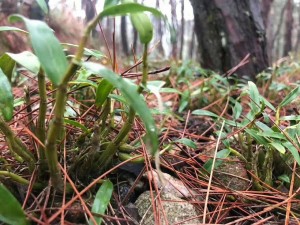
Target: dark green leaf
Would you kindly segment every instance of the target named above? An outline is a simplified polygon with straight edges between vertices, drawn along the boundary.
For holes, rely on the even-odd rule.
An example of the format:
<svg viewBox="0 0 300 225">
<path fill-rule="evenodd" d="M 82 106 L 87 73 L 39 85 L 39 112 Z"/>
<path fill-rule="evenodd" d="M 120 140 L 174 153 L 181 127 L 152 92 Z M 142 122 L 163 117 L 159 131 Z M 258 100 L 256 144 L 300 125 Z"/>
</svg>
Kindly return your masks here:
<svg viewBox="0 0 300 225">
<path fill-rule="evenodd" d="M 13 115 L 13 97 L 11 85 L 7 77 L 0 68 L 0 110 L 2 115 L 6 121 L 8 121 L 12 119 Z"/>
<path fill-rule="evenodd" d="M 62 82 L 63 76 L 65 74 L 68 64 L 67 60 L 61 45 L 53 33 L 53 30 L 49 28 L 47 24 L 41 21 L 35 20 L 31 20 L 19 15 L 14 15 L 10 17 L 11 22 L 23 20 L 28 30 L 32 46 L 46 74 L 53 83 L 53 84 L 58 85 Z"/>
<path fill-rule="evenodd" d="M 112 71 L 99 64 L 94 63 L 90 62 L 83 63 L 83 65 L 86 69 L 97 75 L 97 74 L 107 80 L 118 89 L 119 89 L 129 105 L 137 112 L 145 125 L 146 129 L 146 133 L 147 143 L 151 148 L 151 154 L 155 154 L 158 148 L 158 142 L 157 131 L 154 120 L 149 109 L 147 105 L 137 91 L 137 86 L 131 82 L 122 78 L 122 77 L 118 75 Z"/>
<path fill-rule="evenodd" d="M 4 185 L 0 183 L 0 198 L 1 202 L 0 207 L 0 221 L 12 225 L 25 225 L 29 224 L 27 220 L 26 219 L 25 214 L 20 204 L 16 199 Z"/>
<path fill-rule="evenodd" d="M 287 183 L 290 183 L 290 179 L 288 175 L 284 174 L 282 175 L 281 175 L 277 178 L 280 180 Z"/>
<path fill-rule="evenodd" d="M 14 60 L 10 58 L 7 54 L 3 54 L 0 58 L 0 67 L 5 75 L 6 75 L 9 81 L 11 82 L 12 75 L 15 67 L 15 63 L 16 64 Z"/>
<path fill-rule="evenodd" d="M 203 116 L 207 116 L 216 118 L 220 117 L 214 113 L 211 112 L 207 110 L 197 109 L 199 110 L 196 110 L 192 111 L 192 115 Z"/>
<path fill-rule="evenodd" d="M 179 104 L 179 108 L 178 110 L 180 114 L 188 105 L 190 100 L 190 91 L 188 90 L 186 90 L 182 93 L 181 98 Z"/>
<path fill-rule="evenodd" d="M 298 148 L 295 148 L 293 144 L 289 142 L 286 142 L 282 143 L 283 145 L 284 146 L 288 149 L 287 150 L 291 152 L 294 158 L 298 164 L 299 166 L 300 164 L 300 158 L 299 153 L 297 149 Z"/>
<path fill-rule="evenodd" d="M 290 92 L 282 101 L 279 105 L 281 107 L 283 107 L 291 103 L 294 99 L 298 97 L 300 93 L 300 86 L 297 87 Z"/>
<path fill-rule="evenodd" d="M 106 100 L 109 94 L 112 90 L 113 89 L 113 85 L 108 81 L 104 79 L 99 84 L 97 88 L 96 95 L 95 104 L 97 107 L 101 107 Z"/>
<path fill-rule="evenodd" d="M 286 151 L 284 146 L 279 142 L 272 141 L 270 144 L 274 149 L 278 150 L 281 154 L 285 154 Z"/>
<path fill-rule="evenodd" d="M 0 26 L 0 32 L 3 31 L 16 31 L 25 33 L 29 33 L 26 31 L 16 27 L 6 26 Z"/>
<path fill-rule="evenodd" d="M 260 95 L 256 85 L 251 81 L 248 82 L 249 90 L 249 94 L 251 99 L 250 102 L 250 106 L 252 111 L 252 115 L 253 113 L 254 115 L 260 111 Z"/>
<path fill-rule="evenodd" d="M 88 128 L 85 127 L 85 126 L 78 122 L 74 120 L 66 119 L 64 119 L 64 122 L 67 124 L 71 125 L 80 129 L 84 132 L 88 132 L 89 131 Z"/>
<path fill-rule="evenodd" d="M 32 53 L 28 51 L 25 51 L 17 54 L 9 53 L 5 53 L 10 57 L 17 63 L 29 70 L 35 74 L 36 74 L 39 72 L 40 68 L 40 63 L 37 57 Z"/>
<path fill-rule="evenodd" d="M 105 0 L 103 8 L 106 9 L 108 7 L 113 6 L 118 4 L 120 0 Z"/>
<path fill-rule="evenodd" d="M 247 133 L 253 137 L 256 141 L 256 142 L 265 146 L 268 146 L 269 142 L 270 141 L 266 140 L 267 139 L 257 134 L 258 132 L 257 130 L 249 129 L 245 129 L 246 133 Z"/>
<path fill-rule="evenodd" d="M 185 138 L 180 138 L 182 139 L 179 139 L 174 142 L 179 143 L 180 143 L 185 145 L 191 148 L 196 149 L 197 147 L 196 143 L 189 139 Z"/>
<path fill-rule="evenodd" d="M 132 13 L 137 13 L 147 11 L 152 13 L 153 15 L 158 16 L 162 16 L 162 15 L 160 11 L 154 8 L 141 5 L 142 4 L 134 3 L 122 3 L 124 4 L 110 6 L 106 7 L 100 14 L 101 18 L 103 18 L 109 16 L 123 16 Z"/>
<path fill-rule="evenodd" d="M 275 112 L 276 110 L 274 106 L 266 99 L 262 96 L 260 96 L 261 102 L 262 102 L 269 108 L 273 111 Z"/>
<path fill-rule="evenodd" d="M 112 195 L 113 189 L 113 185 L 111 181 L 107 180 L 103 182 L 103 183 L 97 192 L 92 208 L 92 213 L 95 213 L 103 215 L 105 212 L 110 201 Z M 100 225 L 102 222 L 102 218 L 100 217 L 94 216 L 95 219 L 98 225 Z M 90 218 L 89 225 L 94 225 L 94 224 Z"/>
<path fill-rule="evenodd" d="M 224 159 L 228 157 L 229 156 L 231 151 L 228 149 L 224 149 L 218 152 L 217 153 L 216 158 L 215 165 L 214 169 L 218 168 L 223 162 L 224 161 L 219 159 Z M 210 174 L 212 170 L 213 159 L 209 159 L 203 166 Z"/>
<path fill-rule="evenodd" d="M 233 109 L 233 119 L 236 120 L 240 117 L 242 112 L 242 108 L 241 104 L 237 101 L 236 101 L 234 106 Z"/>
<path fill-rule="evenodd" d="M 48 14 L 48 7 L 45 1 L 46 0 L 36 0 L 38 4 L 45 14 Z"/>
</svg>

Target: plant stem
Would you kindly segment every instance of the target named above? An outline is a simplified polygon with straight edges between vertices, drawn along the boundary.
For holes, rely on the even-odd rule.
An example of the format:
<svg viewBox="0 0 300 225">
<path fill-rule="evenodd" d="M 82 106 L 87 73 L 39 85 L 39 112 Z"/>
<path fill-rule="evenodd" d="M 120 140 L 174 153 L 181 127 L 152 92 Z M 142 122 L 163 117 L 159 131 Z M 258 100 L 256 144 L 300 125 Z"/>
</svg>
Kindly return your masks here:
<svg viewBox="0 0 300 225">
<path fill-rule="evenodd" d="M 28 185 L 31 183 L 27 180 L 16 174 L 12 173 L 8 171 L 0 171 L 0 176 L 9 177 L 16 182 L 21 184 Z M 38 183 L 35 183 L 33 186 L 33 187 L 38 189 L 43 187 L 42 186 L 42 185 Z"/>
</svg>

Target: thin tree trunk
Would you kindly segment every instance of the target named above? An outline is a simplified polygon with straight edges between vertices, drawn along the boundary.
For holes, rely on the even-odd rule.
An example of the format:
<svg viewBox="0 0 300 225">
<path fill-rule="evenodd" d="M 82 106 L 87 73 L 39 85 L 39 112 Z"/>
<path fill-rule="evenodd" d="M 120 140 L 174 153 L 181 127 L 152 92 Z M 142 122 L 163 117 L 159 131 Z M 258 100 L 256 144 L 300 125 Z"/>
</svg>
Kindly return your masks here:
<svg viewBox="0 0 300 225">
<path fill-rule="evenodd" d="M 129 56 L 128 42 L 127 37 L 127 27 L 126 18 L 127 17 L 123 16 L 121 18 L 121 35 L 122 45 L 123 51 L 126 56 Z"/>
<path fill-rule="evenodd" d="M 190 42 L 189 53 L 190 58 L 193 59 L 193 55 L 195 47 L 195 35 L 196 37 L 195 33 L 195 29 L 193 24 L 193 28 L 191 33 L 192 37 Z"/>
<path fill-rule="evenodd" d="M 264 23 L 264 24 L 266 31 L 268 27 L 268 23 L 270 11 L 272 4 L 274 0 L 261 0 L 262 8 L 262 15 Z"/>
<path fill-rule="evenodd" d="M 300 43 L 300 12 L 299 5 L 297 9 L 298 15 L 298 19 L 297 34 L 297 38 L 294 49 L 295 49 L 295 52 L 298 52 Z"/>
<path fill-rule="evenodd" d="M 164 51 L 162 43 L 163 36 L 162 21 L 160 18 L 156 18 L 156 24 L 155 22 L 156 28 L 157 39 L 155 40 L 159 41 L 157 48 L 157 49 L 161 56 L 164 56 Z M 156 0 L 156 9 L 160 9 L 160 7 L 159 0 Z"/>
<path fill-rule="evenodd" d="M 181 26 L 180 41 L 180 48 L 179 53 L 180 51 L 179 55 L 180 54 L 179 58 L 182 59 L 183 57 L 184 40 L 185 29 L 185 25 L 184 10 L 184 0 L 181 0 Z"/>
<path fill-rule="evenodd" d="M 293 2 L 292 0 L 288 0 L 286 11 L 285 15 L 286 15 L 285 27 L 284 42 L 283 56 L 287 56 L 292 49 L 292 39 L 293 21 Z"/>
<path fill-rule="evenodd" d="M 176 5 L 176 0 L 170 0 L 171 11 L 172 23 L 172 30 L 173 34 L 171 34 L 171 39 L 172 51 L 172 55 L 173 59 L 177 59 L 178 52 L 177 45 L 178 43 L 177 36 L 176 32 L 177 33 L 178 24 L 177 20 Z"/>
</svg>

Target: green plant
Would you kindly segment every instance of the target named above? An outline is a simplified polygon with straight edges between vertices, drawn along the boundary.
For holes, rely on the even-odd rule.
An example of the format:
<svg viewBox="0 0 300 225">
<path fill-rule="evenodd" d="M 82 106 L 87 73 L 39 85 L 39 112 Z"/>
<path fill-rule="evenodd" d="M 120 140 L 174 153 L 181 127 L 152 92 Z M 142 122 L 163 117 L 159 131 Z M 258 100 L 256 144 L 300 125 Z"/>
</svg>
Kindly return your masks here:
<svg viewBox="0 0 300 225">
<path fill-rule="evenodd" d="M 5 137 L 12 155 L 19 161 L 27 163 L 29 172 L 33 172 L 38 162 L 39 168 L 39 174 L 38 179 L 34 186 L 40 188 L 46 181 L 48 171 L 54 188 L 59 191 L 64 191 L 62 176 L 59 166 L 60 150 L 60 143 L 67 138 L 65 130 L 65 124 L 79 128 L 82 132 L 81 138 L 90 138 L 91 145 L 77 155 L 74 164 L 83 162 L 81 169 L 83 174 L 89 171 L 99 174 L 110 165 L 115 153 L 120 149 L 133 150 L 125 144 L 135 118 L 139 117 L 144 122 L 146 131 L 145 140 L 146 145 L 152 155 L 156 154 L 158 146 L 157 130 L 150 111 L 141 94 L 147 85 L 148 75 L 148 46 L 153 34 L 153 27 L 148 17 L 143 11 L 148 11 L 157 16 L 162 15 L 156 9 L 132 2 L 125 2 L 121 4 L 113 1 L 105 1 L 105 6 L 103 11 L 89 23 L 77 48 L 75 56 L 69 61 L 65 55 L 61 45 L 54 35 L 52 30 L 44 22 L 28 19 L 19 15 L 10 16 L 10 22 L 22 21 L 25 25 L 35 54 L 27 52 L 17 54 L 5 53 L 0 59 L 0 105 L 1 109 L 0 128 Z M 83 62 L 83 57 L 85 53 L 95 55 L 95 51 L 85 48 L 91 32 L 100 20 L 108 16 L 117 16 L 130 14 L 133 25 L 137 29 L 141 42 L 144 46 L 142 61 L 143 68 L 141 84 L 137 85 L 131 81 L 123 78 L 113 71 L 95 62 Z M 37 136 L 38 152 L 32 152 L 13 131 L 7 123 L 13 119 L 14 98 L 12 94 L 11 83 L 12 74 L 16 64 L 21 65 L 37 77 L 40 100 L 36 126 L 31 131 Z M 74 92 L 82 88 L 91 88 L 96 95 L 94 96 L 95 104 L 100 113 L 92 128 L 87 127 L 81 123 L 65 117 L 70 92 Z M 111 108 L 111 93 L 116 89 L 123 95 L 117 97 L 122 100 L 123 118 L 127 118 L 117 135 L 110 139 L 109 132 L 114 119 Z M 53 116 L 48 126 L 46 122 L 48 101 L 47 91 L 49 87 L 46 82 L 47 77 L 51 82 L 51 89 L 55 92 Z M 9 175 L 0 171 L 0 176 L 10 177 L 17 182 L 29 184 L 29 181 L 15 175 Z M 0 31 L 19 31 L 26 32 L 17 28 L 1 27 Z M 96 210 L 96 214 L 104 212 Z M 95 80 L 89 80 L 91 76 Z M 112 67 L 115 68 L 114 61 Z"/>
</svg>

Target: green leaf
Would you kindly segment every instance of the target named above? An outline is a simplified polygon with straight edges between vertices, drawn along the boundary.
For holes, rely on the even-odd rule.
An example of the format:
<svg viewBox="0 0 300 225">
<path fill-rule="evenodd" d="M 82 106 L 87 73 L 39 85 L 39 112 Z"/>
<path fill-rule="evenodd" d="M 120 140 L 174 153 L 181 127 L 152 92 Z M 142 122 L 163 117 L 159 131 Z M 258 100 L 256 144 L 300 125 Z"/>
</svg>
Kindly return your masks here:
<svg viewBox="0 0 300 225">
<path fill-rule="evenodd" d="M 274 106 L 266 99 L 262 96 L 260 96 L 260 98 L 261 102 L 262 102 L 269 108 L 273 111 L 275 112 L 276 110 Z"/>
<path fill-rule="evenodd" d="M 103 183 L 97 192 L 92 208 L 92 213 L 102 214 L 102 216 L 105 212 L 110 201 L 112 195 L 113 189 L 113 185 L 111 181 L 107 180 L 103 182 Z M 102 221 L 102 218 L 100 217 L 94 216 L 95 219 L 98 225 L 100 225 Z M 94 225 L 93 221 L 90 218 L 89 223 L 89 225 Z"/>
<path fill-rule="evenodd" d="M 147 144 L 150 146 L 152 154 L 155 154 L 158 148 L 158 142 L 157 131 L 154 120 L 149 109 L 147 105 L 137 91 L 137 86 L 131 82 L 122 78 L 122 77 L 118 75 L 112 71 L 99 64 L 94 63 L 90 62 L 85 62 L 87 63 L 83 63 L 83 66 L 94 74 L 98 74 L 99 75 L 110 82 L 114 86 L 121 91 L 122 95 L 124 96 L 128 103 L 138 114 L 145 125 L 146 129 L 146 136 Z"/>
<path fill-rule="evenodd" d="M 181 94 L 183 93 L 178 90 L 173 88 L 161 88 L 160 91 L 162 93 L 174 93 Z"/>
<path fill-rule="evenodd" d="M 108 81 L 104 79 L 99 84 L 97 88 L 96 95 L 95 104 L 97 107 L 101 107 L 107 98 L 109 94 L 112 90 L 113 89 L 113 85 Z"/>
<path fill-rule="evenodd" d="M 184 109 L 188 106 L 190 99 L 190 91 L 188 90 L 186 90 L 182 93 L 181 98 L 179 104 L 179 110 L 178 108 L 179 113 L 183 112 Z"/>
<path fill-rule="evenodd" d="M 182 139 L 179 139 L 174 142 L 179 143 L 180 143 L 185 145 L 191 148 L 196 149 L 197 147 L 196 143 L 189 139 L 185 138 L 180 138 Z"/>
<path fill-rule="evenodd" d="M 158 16 L 162 16 L 161 12 L 158 10 L 154 8 L 141 5 L 142 4 L 134 3 L 124 3 L 122 4 L 109 6 L 104 9 L 100 14 L 100 17 L 103 18 L 109 16 L 123 16 L 127 14 L 133 13 L 137 13 L 147 11 L 152 13 L 153 15 Z"/>
<path fill-rule="evenodd" d="M 218 115 L 207 110 L 197 109 L 199 110 L 196 110 L 192 111 L 192 115 L 203 116 L 207 116 L 216 118 L 220 117 Z"/>
<path fill-rule="evenodd" d="M 279 176 L 278 175 L 278 179 L 284 182 L 289 183 L 290 183 L 290 179 L 288 175 L 284 174 Z"/>
<path fill-rule="evenodd" d="M 48 14 L 48 7 L 45 1 L 46 0 L 36 0 L 38 4 L 45 14 Z"/>
<path fill-rule="evenodd" d="M 93 49 L 85 48 L 84 49 L 84 55 L 88 56 L 92 56 L 96 58 L 96 59 L 100 59 L 104 57 L 107 58 L 101 51 Z M 68 43 L 60 43 L 64 46 L 70 47 L 74 47 L 78 48 L 79 45 L 72 44 Z"/>
<path fill-rule="evenodd" d="M 281 144 L 287 148 L 287 150 L 289 150 L 298 164 L 299 166 L 300 164 L 300 158 L 299 153 L 297 149 L 298 148 L 295 148 L 293 144 L 289 142 L 285 142 Z"/>
<path fill-rule="evenodd" d="M 145 13 L 141 12 L 142 13 L 131 13 L 130 16 L 131 21 L 134 27 L 137 31 L 138 32 L 141 43 L 146 44 L 147 44 L 152 40 L 153 36 L 153 26 L 149 18 Z"/>
<path fill-rule="evenodd" d="M 242 112 L 242 108 L 241 104 L 237 101 L 236 101 L 234 106 L 233 109 L 233 119 L 236 120 L 240 117 Z"/>
<path fill-rule="evenodd" d="M 15 27 L 7 26 L 0 26 L 0 32 L 3 31 L 13 31 L 22 32 L 27 34 L 28 32 L 19 28 Z"/>
<path fill-rule="evenodd" d="M 10 21 L 14 22 L 22 20 L 25 24 L 28 30 L 32 46 L 46 74 L 52 82 L 56 86 L 60 84 L 67 69 L 68 63 L 62 47 L 57 39 L 53 34 L 53 30 L 49 28 L 47 24 L 41 21 L 35 20 L 31 20 L 19 15 L 10 16 Z"/>
<path fill-rule="evenodd" d="M 106 9 L 108 7 L 113 6 L 118 4 L 120 0 L 105 0 L 103 8 Z"/>
<path fill-rule="evenodd" d="M 300 120 L 300 116 L 298 115 L 293 115 L 289 116 L 286 116 L 280 117 L 280 120 L 288 121 L 292 120 L 296 121 Z"/>
<path fill-rule="evenodd" d="M 5 75 L 6 75 L 9 81 L 11 82 L 12 77 L 15 66 L 15 64 L 16 64 L 14 60 L 10 58 L 7 54 L 3 54 L 0 58 L 0 67 Z"/>
<path fill-rule="evenodd" d="M 219 159 L 224 159 L 228 157 L 229 156 L 231 151 L 228 149 L 224 149 L 218 152 L 217 153 L 216 158 L 217 158 L 215 162 L 215 165 L 214 169 L 218 168 L 223 162 L 224 161 Z M 209 159 L 203 166 L 210 174 L 212 170 L 213 159 Z"/>
<path fill-rule="evenodd" d="M 282 145 L 280 144 L 282 143 L 272 141 L 270 144 L 274 149 L 278 150 L 281 154 L 285 154 L 286 151 L 284 146 Z"/>
<path fill-rule="evenodd" d="M 89 132 L 89 129 L 85 127 L 85 126 L 78 122 L 74 120 L 66 119 L 64 119 L 64 122 L 67 124 L 71 125 L 80 129 L 84 132 L 87 132 L 85 133 Z"/>
<path fill-rule="evenodd" d="M 1 201 L 0 208 L 0 221 L 12 225 L 25 225 L 29 224 L 27 220 L 26 219 L 25 214 L 20 204 L 17 200 L 11 193 L 4 185 L 0 183 L 0 197 Z"/>
<path fill-rule="evenodd" d="M 260 110 L 260 95 L 256 85 L 251 81 L 248 82 L 249 90 L 249 94 L 251 99 L 250 101 L 250 105 L 252 112 L 253 115 L 257 114 Z"/>
<path fill-rule="evenodd" d="M 12 119 L 13 115 L 13 97 L 11 85 L 7 77 L 0 68 L 0 109 L 1 113 L 5 120 L 5 121 L 9 121 Z"/>
<path fill-rule="evenodd" d="M 268 146 L 269 142 L 266 138 L 261 136 L 257 134 L 258 131 L 257 130 L 249 129 L 245 129 L 246 133 L 247 133 L 256 140 L 256 142 L 265 146 Z"/>
<path fill-rule="evenodd" d="M 294 99 L 298 97 L 300 93 L 300 86 L 297 87 L 290 92 L 282 101 L 279 105 L 279 107 L 283 107 L 291 103 Z"/>
<path fill-rule="evenodd" d="M 17 63 L 29 70 L 35 74 L 36 74 L 39 72 L 40 68 L 40 63 L 37 57 L 32 53 L 28 51 L 24 51 L 24 52 L 16 54 L 12 53 L 6 53 L 7 55 Z"/>
</svg>

